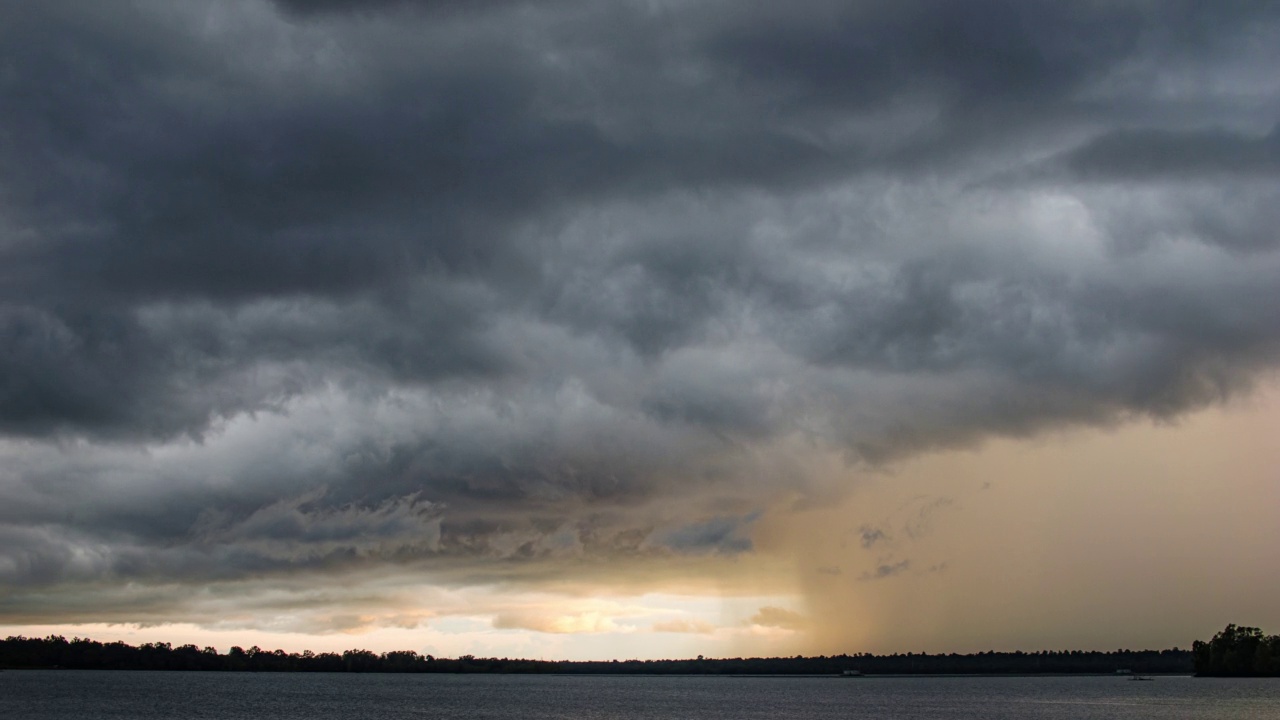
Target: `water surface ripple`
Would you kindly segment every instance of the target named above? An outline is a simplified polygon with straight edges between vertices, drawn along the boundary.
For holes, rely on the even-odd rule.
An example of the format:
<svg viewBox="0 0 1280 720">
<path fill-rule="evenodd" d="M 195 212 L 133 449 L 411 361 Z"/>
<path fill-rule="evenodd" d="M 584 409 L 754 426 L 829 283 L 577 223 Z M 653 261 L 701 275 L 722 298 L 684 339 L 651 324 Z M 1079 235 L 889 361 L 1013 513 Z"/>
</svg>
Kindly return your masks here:
<svg viewBox="0 0 1280 720">
<path fill-rule="evenodd" d="M 1280 680 L 1159 677 L 1153 682 L 1130 682 L 1118 677 L 1015 677 L 799 678 L 312 674 L 65 671 L 9 671 L 0 673 L 0 718 L 19 720 L 91 720 L 96 718 L 246 720 L 313 720 L 321 717 L 348 720 L 396 720 L 402 718 L 525 720 L 568 718 L 588 720 L 638 720 L 843 719 L 900 720 L 933 718 L 999 720 L 1056 719 L 1087 720 L 1136 719 L 1183 720 L 1280 719 Z"/>
</svg>

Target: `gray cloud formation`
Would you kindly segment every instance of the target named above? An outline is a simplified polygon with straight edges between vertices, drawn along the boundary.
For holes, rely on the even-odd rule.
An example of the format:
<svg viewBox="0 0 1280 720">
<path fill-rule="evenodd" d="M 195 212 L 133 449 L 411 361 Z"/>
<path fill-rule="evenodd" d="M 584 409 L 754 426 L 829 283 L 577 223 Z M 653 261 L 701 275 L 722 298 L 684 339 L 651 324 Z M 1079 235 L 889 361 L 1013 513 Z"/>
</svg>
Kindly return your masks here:
<svg viewBox="0 0 1280 720">
<path fill-rule="evenodd" d="M 387 564 L 540 568 L 666 552 L 747 551 L 742 520 L 813 483 L 795 447 L 842 452 L 853 462 L 881 463 L 925 449 L 1071 424 L 1173 416 L 1243 391 L 1280 359 L 1280 145 L 1280 15 L 1271 3 L 829 2 L 489 2 L 146 2 L 111 6 L 51 0 L 0 9 L 0 588 L 6 616 L 23 616 L 61 587 L 206 582 Z"/>
<path fill-rule="evenodd" d="M 866 572 L 859 576 L 859 580 L 864 582 L 887 579 L 901 574 L 910 569 L 911 565 L 909 559 L 895 562 L 883 562 L 877 566 L 874 572 Z"/>
<path fill-rule="evenodd" d="M 883 529 L 865 524 L 858 528 L 859 542 L 863 549 L 872 549 L 877 543 L 888 540 L 888 535 Z"/>
</svg>

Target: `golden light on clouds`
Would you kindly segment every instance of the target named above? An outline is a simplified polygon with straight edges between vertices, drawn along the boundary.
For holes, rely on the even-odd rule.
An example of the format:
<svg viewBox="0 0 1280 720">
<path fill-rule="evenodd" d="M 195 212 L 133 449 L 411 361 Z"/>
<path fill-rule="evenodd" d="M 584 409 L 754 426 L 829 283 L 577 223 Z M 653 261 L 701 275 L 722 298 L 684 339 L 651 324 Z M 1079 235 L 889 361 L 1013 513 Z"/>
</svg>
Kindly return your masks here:
<svg viewBox="0 0 1280 720">
<path fill-rule="evenodd" d="M 1280 499 L 1280 404 L 1274 388 L 1252 400 L 1196 414 L 1171 424 L 1134 423 L 1107 430 L 1078 430 L 1027 440 L 997 440 L 976 449 L 934 453 L 864 477 L 838 506 L 787 515 L 773 533 L 774 551 L 794 551 L 802 590 L 817 629 L 807 644 L 812 651 L 977 651 L 994 648 L 1182 647 L 1225 622 L 1280 624 L 1280 610 L 1269 600 L 1280 592 L 1280 525 L 1273 521 Z"/>
</svg>

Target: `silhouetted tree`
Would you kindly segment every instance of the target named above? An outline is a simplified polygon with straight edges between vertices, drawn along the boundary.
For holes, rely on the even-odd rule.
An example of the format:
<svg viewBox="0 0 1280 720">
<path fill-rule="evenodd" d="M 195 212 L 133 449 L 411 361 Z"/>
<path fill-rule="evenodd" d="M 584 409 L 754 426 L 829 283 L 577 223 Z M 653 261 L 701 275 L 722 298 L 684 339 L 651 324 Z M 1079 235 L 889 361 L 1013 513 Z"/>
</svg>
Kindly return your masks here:
<svg viewBox="0 0 1280 720">
<path fill-rule="evenodd" d="M 1193 660 L 1196 674 L 1202 676 L 1280 676 L 1280 636 L 1266 636 L 1260 628 L 1229 625 L 1207 642 L 1196 640 L 1192 647 Z"/>
</svg>

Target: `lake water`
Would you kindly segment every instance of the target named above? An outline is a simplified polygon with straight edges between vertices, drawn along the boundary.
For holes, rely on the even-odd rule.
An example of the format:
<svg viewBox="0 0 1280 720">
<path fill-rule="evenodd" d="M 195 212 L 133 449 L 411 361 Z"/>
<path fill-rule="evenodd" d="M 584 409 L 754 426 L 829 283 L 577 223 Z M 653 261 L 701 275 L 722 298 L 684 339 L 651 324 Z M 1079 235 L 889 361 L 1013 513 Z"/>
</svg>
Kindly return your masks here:
<svg viewBox="0 0 1280 720">
<path fill-rule="evenodd" d="M 91 720 L 96 718 L 245 720 L 252 719 L 291 720 L 295 719 L 394 720 L 402 718 L 525 720 L 564 718 L 588 720 L 765 719 L 976 719 L 989 720 L 1060 719 L 1089 720 L 1155 718 L 1162 720 L 1280 719 L 1280 680 L 1158 677 L 1152 682 L 1132 682 L 1116 677 L 781 678 L 323 674 L 192 673 L 10 670 L 0 673 L 0 718 L 18 720 Z"/>
</svg>

